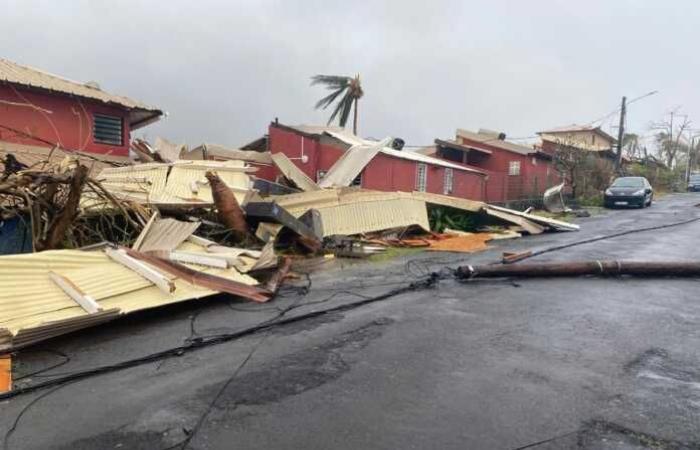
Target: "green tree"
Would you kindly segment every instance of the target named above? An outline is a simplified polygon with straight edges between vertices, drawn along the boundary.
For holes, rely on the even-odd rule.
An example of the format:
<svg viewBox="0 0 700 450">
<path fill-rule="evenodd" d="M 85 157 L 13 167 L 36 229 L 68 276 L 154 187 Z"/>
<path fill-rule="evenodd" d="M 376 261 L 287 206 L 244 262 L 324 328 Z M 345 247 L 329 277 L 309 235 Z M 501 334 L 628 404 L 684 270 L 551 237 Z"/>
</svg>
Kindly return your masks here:
<svg viewBox="0 0 700 450">
<path fill-rule="evenodd" d="M 359 73 L 354 77 L 326 75 L 316 75 L 312 77 L 311 85 L 323 85 L 332 92 L 317 102 L 315 106 L 316 109 L 325 109 L 336 101 L 334 109 L 329 119 L 328 124 L 332 123 L 337 117 L 340 126 L 345 127 L 351 111 L 354 106 L 353 133 L 357 135 L 358 109 L 358 102 L 364 93 L 361 85 Z"/>
</svg>

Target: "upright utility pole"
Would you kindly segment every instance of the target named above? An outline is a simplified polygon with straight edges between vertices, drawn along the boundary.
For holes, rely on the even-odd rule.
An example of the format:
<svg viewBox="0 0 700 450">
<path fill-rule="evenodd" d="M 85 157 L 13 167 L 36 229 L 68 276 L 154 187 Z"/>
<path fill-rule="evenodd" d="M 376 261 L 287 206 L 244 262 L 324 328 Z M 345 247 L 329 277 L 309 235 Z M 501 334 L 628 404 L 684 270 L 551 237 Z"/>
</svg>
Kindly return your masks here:
<svg viewBox="0 0 700 450">
<path fill-rule="evenodd" d="M 615 169 L 618 174 L 622 176 L 622 150 L 624 134 L 624 127 L 626 111 L 626 97 L 623 95 L 621 105 L 620 119 L 618 133 L 617 152 L 616 156 Z"/>
<path fill-rule="evenodd" d="M 687 157 L 687 164 L 685 176 L 685 180 L 684 180 L 686 184 L 689 182 L 691 170 L 691 159 L 692 153 L 690 153 L 694 150 L 696 135 L 691 135 L 691 140 L 689 148 L 688 146 Z"/>
</svg>

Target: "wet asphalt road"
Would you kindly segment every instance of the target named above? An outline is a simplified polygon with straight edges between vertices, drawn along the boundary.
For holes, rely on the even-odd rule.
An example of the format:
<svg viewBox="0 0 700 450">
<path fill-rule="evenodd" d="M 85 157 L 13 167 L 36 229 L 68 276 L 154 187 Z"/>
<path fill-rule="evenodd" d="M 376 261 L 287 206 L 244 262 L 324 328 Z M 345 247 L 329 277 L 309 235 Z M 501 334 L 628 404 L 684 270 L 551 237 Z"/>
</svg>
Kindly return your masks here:
<svg viewBox="0 0 700 450">
<path fill-rule="evenodd" d="M 0 403 L 0 437 L 6 434 L 21 412 L 25 411 L 6 443 L 8 449 L 176 449 L 195 430 L 188 449 L 456 449 L 583 448 L 587 449 L 700 448 L 700 280 L 587 278 L 459 283 L 447 278 L 430 289 L 413 291 L 361 307 L 322 316 L 168 359 L 66 385 L 54 392 L 42 391 Z M 416 254 L 385 263 L 321 261 L 305 265 L 312 273 L 309 293 L 288 286 L 273 304 L 255 305 L 218 298 L 146 313 L 54 341 L 22 353 L 16 360 L 18 376 L 67 360 L 61 367 L 18 381 L 29 384 L 78 370 L 124 360 L 182 344 L 188 339 L 235 331 L 276 317 L 287 307 L 286 318 L 388 292 L 444 267 L 494 261 L 504 251 L 538 249 L 630 229 L 674 222 L 700 215 L 700 195 L 683 194 L 666 197 L 647 210 L 620 210 L 581 220 L 580 233 L 555 233 L 496 243 L 491 250 L 476 255 L 429 253 Z M 653 260 L 693 260 L 699 258 L 700 222 L 625 236 L 540 255 L 531 261 L 602 259 Z"/>
</svg>

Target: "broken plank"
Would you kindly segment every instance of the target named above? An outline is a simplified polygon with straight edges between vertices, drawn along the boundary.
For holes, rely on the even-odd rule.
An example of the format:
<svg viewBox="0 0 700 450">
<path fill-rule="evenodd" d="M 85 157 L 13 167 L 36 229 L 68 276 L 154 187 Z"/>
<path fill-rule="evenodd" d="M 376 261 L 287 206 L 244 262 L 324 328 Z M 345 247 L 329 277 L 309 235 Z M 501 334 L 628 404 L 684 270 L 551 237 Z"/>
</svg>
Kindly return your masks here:
<svg viewBox="0 0 700 450">
<path fill-rule="evenodd" d="M 50 279 L 89 314 L 93 314 L 102 311 L 103 308 L 90 296 L 85 293 L 76 285 L 66 277 L 54 272 L 49 272 L 48 274 Z"/>
<path fill-rule="evenodd" d="M 188 263 L 212 267 L 225 269 L 229 267 L 229 262 L 226 257 L 205 254 L 193 252 L 177 251 L 172 251 L 168 253 L 168 260 L 184 263 Z"/>
<path fill-rule="evenodd" d="M 161 273 L 142 262 L 128 255 L 124 250 L 108 248 L 105 251 L 109 258 L 121 264 L 137 273 L 159 287 L 160 290 L 166 293 L 172 293 L 175 289 L 175 285 L 172 280 L 169 279 Z"/>
</svg>

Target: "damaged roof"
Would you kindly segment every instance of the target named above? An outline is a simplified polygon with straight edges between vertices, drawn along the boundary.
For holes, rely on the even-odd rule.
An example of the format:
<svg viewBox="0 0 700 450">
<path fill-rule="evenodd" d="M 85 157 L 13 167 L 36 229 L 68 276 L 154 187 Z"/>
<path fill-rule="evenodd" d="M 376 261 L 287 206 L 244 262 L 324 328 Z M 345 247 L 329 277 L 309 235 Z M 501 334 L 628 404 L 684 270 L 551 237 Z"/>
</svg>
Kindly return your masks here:
<svg viewBox="0 0 700 450">
<path fill-rule="evenodd" d="M 124 96 L 109 93 L 102 90 L 95 82 L 82 83 L 66 79 L 35 68 L 26 66 L 0 58 L 0 82 L 8 83 L 62 94 L 71 96 L 75 96 L 121 107 L 131 111 L 130 124 L 132 129 L 142 127 L 159 119 L 164 113 L 157 108 L 149 106 Z"/>
<path fill-rule="evenodd" d="M 614 143 L 616 140 L 614 137 L 602 130 L 600 126 L 586 125 L 579 125 L 573 124 L 571 125 L 550 129 L 536 133 L 539 135 L 548 134 L 557 134 L 579 132 L 588 132 L 586 131 L 594 132 L 597 134 Z"/>
<path fill-rule="evenodd" d="M 523 155 L 531 155 L 539 152 L 534 148 L 513 143 L 499 138 L 498 134 L 480 130 L 477 133 L 462 129 L 457 129 L 456 133 L 457 137 L 481 144 L 484 144 L 504 150 Z M 462 145 L 470 146 L 467 143 Z"/>
<path fill-rule="evenodd" d="M 375 149 L 374 156 L 379 153 L 396 158 L 448 168 L 484 175 L 484 172 L 462 165 L 429 156 L 424 154 L 403 150 L 397 150 L 382 144 L 385 141 L 376 141 L 364 139 L 355 135 L 341 127 L 305 125 L 289 126 L 277 124 L 276 126 L 281 126 L 307 135 L 320 136 L 324 135 L 332 137 L 350 146 L 347 152 L 360 152 L 370 148 Z M 370 162 L 372 158 L 360 158 L 364 164 L 359 167 L 360 161 L 352 171 L 356 171 L 355 176 Z M 344 157 L 336 161 L 336 165 L 347 159 L 348 161 L 357 159 Z M 334 170 L 335 165 L 333 166 L 327 175 L 328 178 Z M 324 186 L 328 186 L 327 182 Z"/>
</svg>

